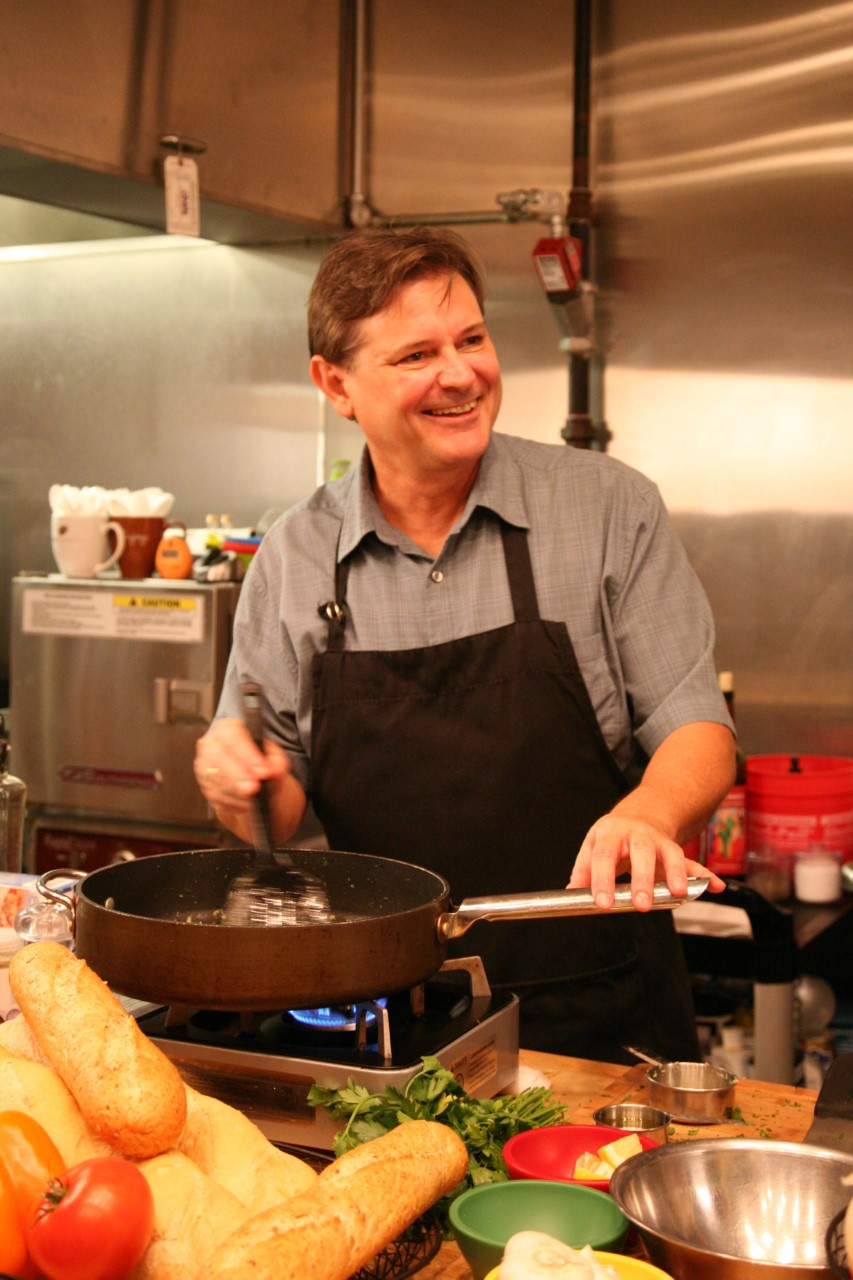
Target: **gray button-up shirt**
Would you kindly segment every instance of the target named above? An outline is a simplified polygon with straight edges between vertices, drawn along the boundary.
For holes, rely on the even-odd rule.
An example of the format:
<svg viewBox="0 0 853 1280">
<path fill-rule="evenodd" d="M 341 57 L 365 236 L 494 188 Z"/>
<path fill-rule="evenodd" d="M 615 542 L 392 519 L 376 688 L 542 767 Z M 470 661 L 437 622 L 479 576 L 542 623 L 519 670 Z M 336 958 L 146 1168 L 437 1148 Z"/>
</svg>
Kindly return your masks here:
<svg viewBox="0 0 853 1280">
<path fill-rule="evenodd" d="M 295 774 L 311 795 L 311 659 L 326 646 L 326 625 L 317 608 L 333 598 L 337 559 L 352 556 L 347 597 L 346 647 L 355 651 L 421 648 L 510 624 L 513 613 L 497 516 L 527 530 L 541 618 L 565 622 L 603 735 L 619 766 L 627 770 L 638 745 L 648 757 L 673 729 L 700 720 L 731 724 L 718 686 L 713 662 L 714 626 L 706 596 L 671 525 L 656 486 L 644 476 L 607 455 L 494 434 L 465 507 L 436 560 L 385 520 L 372 494 L 367 450 L 358 469 L 323 487 L 281 517 L 266 534 L 244 582 L 235 619 L 234 642 L 218 715 L 240 716 L 237 681 L 250 678 L 261 682 L 274 715 L 265 728 L 290 754 Z"/>
</svg>

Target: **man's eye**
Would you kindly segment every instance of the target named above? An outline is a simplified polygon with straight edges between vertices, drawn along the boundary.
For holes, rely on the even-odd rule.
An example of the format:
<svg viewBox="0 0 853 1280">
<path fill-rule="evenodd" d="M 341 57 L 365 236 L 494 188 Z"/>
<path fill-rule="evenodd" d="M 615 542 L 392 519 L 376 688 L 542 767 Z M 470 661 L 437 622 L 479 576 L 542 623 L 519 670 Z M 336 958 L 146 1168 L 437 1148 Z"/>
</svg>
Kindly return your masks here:
<svg viewBox="0 0 853 1280">
<path fill-rule="evenodd" d="M 407 364 L 416 364 L 422 362 L 425 358 L 425 352 L 421 351 L 418 351 L 410 353 L 403 357 L 400 363 Z"/>
<path fill-rule="evenodd" d="M 484 341 L 484 335 L 480 333 L 467 336 L 460 345 L 464 349 L 480 348 Z"/>
</svg>

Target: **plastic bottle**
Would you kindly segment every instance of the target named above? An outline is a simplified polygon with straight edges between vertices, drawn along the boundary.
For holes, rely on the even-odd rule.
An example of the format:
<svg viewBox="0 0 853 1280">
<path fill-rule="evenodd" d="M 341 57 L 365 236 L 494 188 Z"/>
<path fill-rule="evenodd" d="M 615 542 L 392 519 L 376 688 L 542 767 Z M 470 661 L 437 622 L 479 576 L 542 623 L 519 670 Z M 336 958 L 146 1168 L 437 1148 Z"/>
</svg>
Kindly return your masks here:
<svg viewBox="0 0 853 1280">
<path fill-rule="evenodd" d="M 705 854 L 705 861 L 708 869 L 724 876 L 737 877 L 745 876 L 747 869 L 746 825 L 746 757 L 740 748 L 736 746 L 736 775 L 734 784 L 720 803 L 708 825 Z M 732 672 L 720 672 L 718 679 L 730 713 L 734 721 L 734 680 Z"/>
<path fill-rule="evenodd" d="M 24 823 L 26 804 L 26 785 L 8 772 L 8 759 L 10 747 L 4 717 L 0 712 L 0 871 L 20 873 L 22 869 Z"/>
</svg>

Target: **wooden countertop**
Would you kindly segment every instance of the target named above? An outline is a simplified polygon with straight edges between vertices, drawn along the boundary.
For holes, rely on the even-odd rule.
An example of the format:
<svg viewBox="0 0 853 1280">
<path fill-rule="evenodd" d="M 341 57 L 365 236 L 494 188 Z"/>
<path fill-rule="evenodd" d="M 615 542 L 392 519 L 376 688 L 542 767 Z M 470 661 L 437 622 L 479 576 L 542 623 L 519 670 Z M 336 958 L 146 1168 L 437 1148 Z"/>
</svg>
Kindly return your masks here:
<svg viewBox="0 0 853 1280">
<path fill-rule="evenodd" d="M 811 1125 L 817 1093 L 812 1090 L 743 1079 L 736 1085 L 734 1119 L 727 1124 L 695 1126 L 675 1124 L 669 1141 L 683 1141 L 698 1137 L 757 1137 L 801 1142 Z M 547 1076 L 556 1097 L 568 1107 L 568 1120 L 574 1123 L 592 1123 L 593 1112 L 601 1106 L 622 1101 L 647 1101 L 646 1064 L 629 1067 L 521 1050 L 520 1063 Z M 471 1273 L 456 1244 L 448 1242 L 442 1245 L 438 1255 L 417 1274 L 425 1280 L 471 1280 Z"/>
</svg>

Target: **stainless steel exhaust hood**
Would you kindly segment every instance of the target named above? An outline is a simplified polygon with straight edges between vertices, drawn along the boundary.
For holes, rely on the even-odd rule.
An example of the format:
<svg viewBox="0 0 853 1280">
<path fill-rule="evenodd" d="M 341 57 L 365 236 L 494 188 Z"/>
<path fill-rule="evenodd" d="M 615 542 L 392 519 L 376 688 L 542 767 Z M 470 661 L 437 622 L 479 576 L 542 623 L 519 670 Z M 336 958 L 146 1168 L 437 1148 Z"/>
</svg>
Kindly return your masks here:
<svg viewBox="0 0 853 1280">
<path fill-rule="evenodd" d="M 23 151 L 0 146 L 0 246 L 100 240 L 164 234 L 166 229 L 165 198 L 162 186 L 111 173 L 105 173 Z M 201 235 L 206 239 L 231 244 L 301 241 L 330 233 L 327 225 L 277 216 L 201 198 Z"/>
<path fill-rule="evenodd" d="M 6 10 L 0 44 L 0 194 L 44 206 L 37 223 L 44 228 L 49 207 L 118 222 L 117 236 L 161 233 L 167 225 L 162 165 L 171 150 L 193 155 L 198 167 L 202 238 L 232 244 L 287 243 L 327 237 L 343 227 L 338 173 L 340 0 L 253 0 L 250 21 L 235 20 L 232 7 L 185 0 L 88 0 L 85 6 L 69 6 L 65 0 L 33 0 Z M 45 232 L 53 242 L 67 231 L 48 226 Z"/>
</svg>

